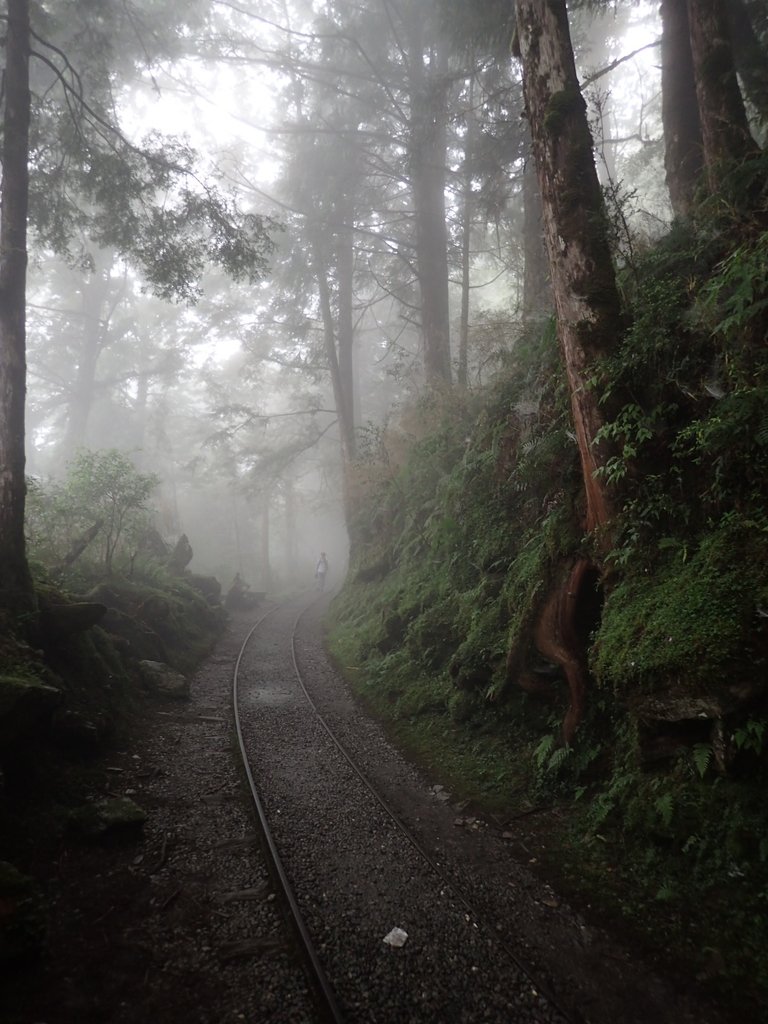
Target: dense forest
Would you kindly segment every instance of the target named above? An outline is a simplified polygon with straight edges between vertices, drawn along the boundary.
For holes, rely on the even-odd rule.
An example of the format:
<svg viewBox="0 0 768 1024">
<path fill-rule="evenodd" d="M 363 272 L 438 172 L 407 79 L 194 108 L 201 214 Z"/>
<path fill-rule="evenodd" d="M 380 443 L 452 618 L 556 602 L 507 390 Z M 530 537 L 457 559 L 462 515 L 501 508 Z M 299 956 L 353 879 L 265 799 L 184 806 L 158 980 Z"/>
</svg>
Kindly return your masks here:
<svg viewBox="0 0 768 1024">
<path fill-rule="evenodd" d="M 0 760 L 3 804 L 43 799 L 56 761 L 111 742 L 127 725 L 148 661 L 187 671 L 212 647 L 230 603 L 309 586 L 316 554 L 328 549 L 335 595 L 328 626 L 333 655 L 362 700 L 418 761 L 483 811 L 521 820 L 543 844 L 542 865 L 572 891 L 677 949 L 723 999 L 753 1007 L 766 996 L 768 662 L 768 5 L 762 0 L 325 0 L 128 0 L 8 0 L 4 17 L 0 255 Z"/>
</svg>

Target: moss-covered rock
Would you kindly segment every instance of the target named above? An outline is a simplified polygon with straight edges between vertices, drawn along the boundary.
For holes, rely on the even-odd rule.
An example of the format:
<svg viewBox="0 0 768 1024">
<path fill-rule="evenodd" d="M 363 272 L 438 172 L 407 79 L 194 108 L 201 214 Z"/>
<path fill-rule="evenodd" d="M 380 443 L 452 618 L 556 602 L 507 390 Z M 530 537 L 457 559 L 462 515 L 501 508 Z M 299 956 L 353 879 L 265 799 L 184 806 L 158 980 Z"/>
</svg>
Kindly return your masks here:
<svg viewBox="0 0 768 1024">
<path fill-rule="evenodd" d="M 15 961 L 36 954 L 40 951 L 45 935 L 45 913 L 42 892 L 34 880 L 24 875 L 9 863 L 0 860 L 0 964 Z"/>
<path fill-rule="evenodd" d="M 71 812 L 69 819 L 71 827 L 77 832 L 89 838 L 132 838 L 138 835 L 147 817 L 146 812 L 128 797 L 123 797 L 104 800 L 85 805 Z"/>
<path fill-rule="evenodd" d="M 48 685 L 33 677 L 25 677 L 0 675 L 0 750 L 22 743 L 38 730 L 42 722 L 49 721 L 53 712 L 62 702 L 62 693 L 60 689 Z"/>
</svg>

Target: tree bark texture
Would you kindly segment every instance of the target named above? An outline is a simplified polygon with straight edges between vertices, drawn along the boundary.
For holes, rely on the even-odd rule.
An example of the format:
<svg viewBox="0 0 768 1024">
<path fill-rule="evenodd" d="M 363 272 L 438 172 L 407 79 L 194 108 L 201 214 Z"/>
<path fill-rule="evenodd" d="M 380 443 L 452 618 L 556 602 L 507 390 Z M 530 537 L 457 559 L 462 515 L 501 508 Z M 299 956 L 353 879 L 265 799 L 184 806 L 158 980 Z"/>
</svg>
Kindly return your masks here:
<svg viewBox="0 0 768 1024">
<path fill-rule="evenodd" d="M 474 213 L 473 178 L 478 131 L 477 117 L 474 108 L 475 97 L 474 76 L 469 81 L 466 116 L 466 130 L 462 176 L 463 200 L 461 219 L 461 300 L 457 376 L 457 383 L 460 388 L 466 389 L 468 385 L 469 316 L 470 308 L 471 248 L 472 225 Z"/>
<path fill-rule="evenodd" d="M 525 323 L 537 322 L 551 315 L 553 311 L 553 304 L 544 236 L 541 201 L 535 163 L 531 152 L 525 162 L 523 181 L 524 223 L 523 319 Z"/>
<path fill-rule="evenodd" d="M 664 135 L 666 182 L 673 211 L 676 217 L 684 219 L 690 215 L 696 190 L 703 167 L 703 145 L 691 50 L 687 3 L 676 0 L 661 0 L 662 39 L 661 48 L 662 115 Z"/>
<path fill-rule="evenodd" d="M 768 123 L 768 55 L 757 34 L 748 9 L 743 0 L 730 0 L 727 6 L 727 14 L 734 59 L 737 71 L 744 88 L 745 94 L 757 112 L 764 131 Z"/>
<path fill-rule="evenodd" d="M 95 399 L 97 364 L 105 343 L 106 328 L 102 316 L 110 288 L 109 269 L 96 268 L 83 285 L 81 307 L 83 319 L 83 332 L 74 385 L 68 405 L 67 427 L 62 448 L 65 457 L 71 457 L 86 441 L 88 423 Z"/>
<path fill-rule="evenodd" d="M 409 76 L 411 107 L 409 133 L 409 161 L 414 210 L 417 262 L 421 304 L 421 325 L 424 348 L 424 367 L 428 384 L 451 382 L 450 328 L 446 210 L 445 206 L 446 162 L 447 83 L 433 65 L 425 69 L 421 25 L 417 16 L 412 22 Z"/>
<path fill-rule="evenodd" d="M 687 0 L 692 58 L 702 132 L 704 164 L 708 187 L 713 194 L 717 193 L 724 166 L 756 154 L 758 150 L 750 130 L 736 74 L 724 0 Z"/>
<path fill-rule="evenodd" d="M 34 605 L 33 587 L 26 557 L 24 529 L 25 496 L 26 300 L 29 125 L 30 121 L 29 66 L 30 33 L 28 0 L 7 0 L 6 48 L 2 194 L 0 205 L 0 609 L 28 609 Z"/>
<path fill-rule="evenodd" d="M 530 124 L 541 197 L 544 228 L 561 348 L 570 391 L 573 420 L 578 444 L 587 503 L 586 529 L 605 526 L 611 516 L 611 504 L 606 488 L 597 473 L 605 464 L 606 454 L 594 440 L 604 421 L 595 394 L 587 384 L 596 358 L 613 349 L 621 329 L 620 303 L 608 244 L 603 203 L 596 172 L 585 104 L 578 83 L 570 37 L 565 0 L 516 0 L 516 11 L 526 109 Z"/>
<path fill-rule="evenodd" d="M 343 380 L 339 352 L 337 348 L 337 324 L 334 316 L 329 283 L 330 269 L 322 241 L 316 240 L 314 245 L 315 267 L 325 348 L 331 379 L 339 425 L 343 463 L 346 469 L 353 461 L 355 448 L 354 425 L 352 419 L 352 397 L 345 389 L 345 383 L 351 384 L 351 361 L 345 375 L 349 380 Z M 351 349 L 348 354 L 351 358 Z"/>
<path fill-rule="evenodd" d="M 338 298 L 338 360 L 340 387 L 344 403 L 345 426 L 350 458 L 354 459 L 356 452 L 356 433 L 358 403 L 355 391 L 354 352 L 355 329 L 354 318 L 354 244 L 352 224 L 352 209 L 344 202 L 342 212 L 345 218 L 338 228 L 336 240 L 336 255 Z"/>
</svg>

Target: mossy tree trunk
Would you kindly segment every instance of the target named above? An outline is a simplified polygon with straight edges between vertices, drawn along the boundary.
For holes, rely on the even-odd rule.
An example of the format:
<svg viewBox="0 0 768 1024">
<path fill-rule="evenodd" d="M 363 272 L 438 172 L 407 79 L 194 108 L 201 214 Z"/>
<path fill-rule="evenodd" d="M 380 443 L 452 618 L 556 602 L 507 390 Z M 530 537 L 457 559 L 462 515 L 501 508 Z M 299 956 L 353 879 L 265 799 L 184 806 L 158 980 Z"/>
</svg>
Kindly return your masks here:
<svg viewBox="0 0 768 1024">
<path fill-rule="evenodd" d="M 565 0 L 516 0 L 519 47 L 522 60 L 524 94 L 539 182 L 544 229 L 560 344 L 569 385 L 574 426 L 578 443 L 587 504 L 586 529 L 605 527 L 611 516 L 611 499 L 599 472 L 605 465 L 606 454 L 595 438 L 604 422 L 596 394 L 588 384 L 597 358 L 613 349 L 621 331 L 620 302 L 608 243 L 602 198 L 595 167 L 592 140 L 576 72 Z"/>
<path fill-rule="evenodd" d="M 550 316 L 553 311 L 553 304 L 544 239 L 541 202 L 533 153 L 528 152 L 523 174 L 524 230 L 523 318 L 526 323 L 536 323 Z"/>
<path fill-rule="evenodd" d="M 565 0 L 516 0 L 519 52 L 523 67 L 523 86 L 541 199 L 542 217 L 560 345 L 570 393 L 573 422 L 579 450 L 586 502 L 585 527 L 597 531 L 599 546 L 607 546 L 613 508 L 607 485 L 600 472 L 606 465 L 607 453 L 597 440 L 604 416 L 589 382 L 599 357 L 613 351 L 622 329 L 620 303 L 608 241 L 605 217 L 586 111 L 576 72 Z M 593 568 L 588 560 L 580 557 L 552 590 L 542 607 L 533 631 L 536 646 L 545 657 L 561 666 L 569 688 L 569 706 L 563 722 L 563 741 L 570 742 L 584 714 L 588 673 L 579 625 L 582 581 Z"/>
<path fill-rule="evenodd" d="M 713 194 L 718 191 L 724 167 L 745 159 L 759 151 L 751 134 L 735 68 L 725 3 L 721 0 L 688 0 L 691 50 L 702 135 L 704 164 L 709 189 Z"/>
<path fill-rule="evenodd" d="M 743 0 L 730 0 L 727 6 L 727 14 L 734 59 L 745 94 L 757 112 L 764 131 L 768 123 L 768 54 L 755 29 L 750 10 Z"/>
<path fill-rule="evenodd" d="M 29 62 L 30 37 L 28 0 L 8 0 L 7 8 L 4 83 L 5 91 L 2 156 L 3 166 L 0 222 L 0 568 L 0 611 L 31 609 L 34 604 L 33 588 L 26 555 L 24 529 L 25 496 L 26 295 L 29 127 L 30 123 Z"/>
<path fill-rule="evenodd" d="M 664 133 L 666 181 L 673 211 L 676 217 L 684 219 L 691 214 L 696 189 L 703 166 L 702 138 L 692 59 L 687 4 L 676 0 L 661 0 L 662 40 L 661 49 L 662 103 L 662 118 Z"/>
</svg>

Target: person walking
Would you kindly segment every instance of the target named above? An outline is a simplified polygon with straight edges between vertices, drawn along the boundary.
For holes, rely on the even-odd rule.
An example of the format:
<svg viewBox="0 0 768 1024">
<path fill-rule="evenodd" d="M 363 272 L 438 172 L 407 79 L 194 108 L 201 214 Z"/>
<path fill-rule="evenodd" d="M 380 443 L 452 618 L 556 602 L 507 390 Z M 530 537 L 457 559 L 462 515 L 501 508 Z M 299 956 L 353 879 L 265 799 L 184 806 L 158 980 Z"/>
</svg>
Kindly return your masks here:
<svg viewBox="0 0 768 1024">
<path fill-rule="evenodd" d="M 328 571 L 328 562 L 325 552 L 321 552 L 320 558 L 316 566 L 315 577 L 317 580 L 317 587 L 320 591 L 324 590 L 326 578 Z"/>
</svg>

